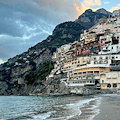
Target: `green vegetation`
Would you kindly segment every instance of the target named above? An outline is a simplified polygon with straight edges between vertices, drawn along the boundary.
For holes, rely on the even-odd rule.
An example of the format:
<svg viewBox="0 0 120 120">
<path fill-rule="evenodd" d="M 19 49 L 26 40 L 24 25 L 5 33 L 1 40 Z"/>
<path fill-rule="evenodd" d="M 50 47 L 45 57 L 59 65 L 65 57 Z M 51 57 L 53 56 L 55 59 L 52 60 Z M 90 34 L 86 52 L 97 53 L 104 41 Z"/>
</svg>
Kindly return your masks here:
<svg viewBox="0 0 120 120">
<path fill-rule="evenodd" d="M 37 49 L 35 50 L 40 49 L 47 48 L 51 50 L 52 53 L 56 51 L 56 47 L 57 48 L 65 44 L 71 43 L 79 39 L 80 35 L 83 31 L 85 28 L 81 25 L 78 23 L 73 22 L 69 21 L 70 22 L 65 22 L 56 26 L 56 28 L 54 30 L 52 35 L 48 36 L 46 40 L 44 40 L 33 47 L 29 48 L 32 49 Z M 64 36 L 66 37 L 63 37 Z"/>
<path fill-rule="evenodd" d="M 36 69 L 32 71 L 27 75 L 26 74 L 25 80 L 28 85 L 31 84 L 32 85 L 34 83 L 40 83 L 42 85 L 43 84 L 42 80 L 43 82 L 48 74 L 49 76 L 49 74 L 54 67 L 54 62 L 50 61 L 48 62 L 46 62 L 41 65 Z"/>
</svg>

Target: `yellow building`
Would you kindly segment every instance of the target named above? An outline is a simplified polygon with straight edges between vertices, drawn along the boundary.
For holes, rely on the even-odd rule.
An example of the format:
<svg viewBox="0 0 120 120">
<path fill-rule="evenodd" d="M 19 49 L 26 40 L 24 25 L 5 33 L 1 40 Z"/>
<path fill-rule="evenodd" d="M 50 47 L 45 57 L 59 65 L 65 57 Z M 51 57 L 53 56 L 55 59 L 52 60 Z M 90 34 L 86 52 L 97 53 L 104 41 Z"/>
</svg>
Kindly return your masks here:
<svg viewBox="0 0 120 120">
<path fill-rule="evenodd" d="M 95 85 L 96 81 L 98 84 L 100 80 L 100 75 L 103 73 L 108 72 L 111 70 L 107 67 L 84 67 L 86 66 L 83 67 L 75 68 L 70 75 L 69 82 L 69 86 L 80 86 L 91 85 Z"/>
<path fill-rule="evenodd" d="M 107 89 L 120 88 L 120 72 L 107 72 L 109 73 L 104 73 L 100 75 L 100 77 L 101 89 Z"/>
<path fill-rule="evenodd" d="M 84 31 L 81 35 L 81 37 L 85 36 L 89 33 L 85 30 Z"/>
<path fill-rule="evenodd" d="M 86 56 L 87 57 L 80 57 L 69 59 L 65 61 L 64 60 L 64 64 L 63 69 L 66 70 L 67 70 L 78 67 L 85 65 L 87 65 L 90 61 L 90 57 Z"/>
<path fill-rule="evenodd" d="M 92 32 L 87 35 L 89 36 L 85 38 L 85 44 L 95 41 L 95 39 L 96 33 L 94 32 Z"/>
</svg>

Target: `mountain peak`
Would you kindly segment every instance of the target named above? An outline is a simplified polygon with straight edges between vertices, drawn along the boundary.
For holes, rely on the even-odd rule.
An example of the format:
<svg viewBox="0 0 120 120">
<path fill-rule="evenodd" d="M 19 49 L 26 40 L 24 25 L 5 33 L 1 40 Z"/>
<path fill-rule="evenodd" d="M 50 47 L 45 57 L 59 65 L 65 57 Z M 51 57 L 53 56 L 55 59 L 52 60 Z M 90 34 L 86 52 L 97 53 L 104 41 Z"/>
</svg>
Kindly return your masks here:
<svg viewBox="0 0 120 120">
<path fill-rule="evenodd" d="M 84 26 L 86 28 L 84 29 L 89 29 L 91 27 L 99 21 L 99 19 L 106 17 L 109 17 L 107 16 L 111 15 L 111 13 L 107 11 L 103 8 L 102 8 L 100 9 L 99 9 L 95 12 L 94 13 L 91 9 L 87 9 L 83 14 L 79 16 L 77 20 L 74 22 L 76 22 Z"/>
<path fill-rule="evenodd" d="M 85 12 L 85 13 L 92 12 L 93 12 L 92 9 L 87 9 Z"/>
<path fill-rule="evenodd" d="M 107 15 L 108 15 L 112 14 L 105 9 L 103 8 L 100 9 L 99 9 L 95 12 L 97 13 L 101 13 Z"/>
</svg>

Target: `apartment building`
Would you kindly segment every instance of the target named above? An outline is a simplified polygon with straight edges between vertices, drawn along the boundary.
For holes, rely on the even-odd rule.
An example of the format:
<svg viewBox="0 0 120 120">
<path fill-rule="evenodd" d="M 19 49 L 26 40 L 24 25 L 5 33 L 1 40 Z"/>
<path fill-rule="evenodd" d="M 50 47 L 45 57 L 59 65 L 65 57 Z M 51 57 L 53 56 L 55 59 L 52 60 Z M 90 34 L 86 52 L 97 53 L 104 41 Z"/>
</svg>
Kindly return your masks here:
<svg viewBox="0 0 120 120">
<path fill-rule="evenodd" d="M 71 74 L 70 75 L 70 79 L 68 83 L 69 86 L 83 86 L 90 85 L 94 85 L 98 83 L 99 83 L 100 79 L 100 74 L 105 72 L 109 72 L 111 70 L 107 67 L 103 67 L 105 66 L 101 67 L 103 66 L 99 67 L 91 66 L 91 68 L 88 64 L 88 66 L 86 65 L 82 67 L 78 67 L 73 69 Z"/>
<path fill-rule="evenodd" d="M 104 73 L 100 75 L 100 79 L 101 89 L 113 89 L 120 88 L 120 72 L 107 72 L 109 73 Z"/>
</svg>

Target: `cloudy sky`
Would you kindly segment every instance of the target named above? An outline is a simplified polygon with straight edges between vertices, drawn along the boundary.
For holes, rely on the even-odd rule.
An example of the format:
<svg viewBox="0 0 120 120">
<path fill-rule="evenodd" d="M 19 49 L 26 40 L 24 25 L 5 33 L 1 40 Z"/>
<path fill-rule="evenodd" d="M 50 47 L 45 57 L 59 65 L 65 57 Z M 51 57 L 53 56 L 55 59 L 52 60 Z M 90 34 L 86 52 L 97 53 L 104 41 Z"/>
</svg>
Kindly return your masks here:
<svg viewBox="0 0 120 120">
<path fill-rule="evenodd" d="M 83 13 L 86 9 L 90 8 L 94 10 L 96 10 L 100 8 L 104 8 L 107 10 L 112 11 L 120 8 L 120 4 L 119 0 L 0 0 L 0 51 L 0 63 L 1 63 L 12 57 L 25 51 L 30 47 L 33 46 L 42 40 L 44 40 L 48 35 L 52 34 L 52 32 L 56 25 L 62 22 L 73 20 L 77 19 L 79 15 Z"/>
</svg>

